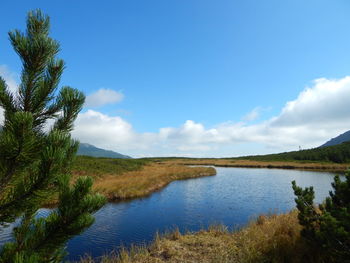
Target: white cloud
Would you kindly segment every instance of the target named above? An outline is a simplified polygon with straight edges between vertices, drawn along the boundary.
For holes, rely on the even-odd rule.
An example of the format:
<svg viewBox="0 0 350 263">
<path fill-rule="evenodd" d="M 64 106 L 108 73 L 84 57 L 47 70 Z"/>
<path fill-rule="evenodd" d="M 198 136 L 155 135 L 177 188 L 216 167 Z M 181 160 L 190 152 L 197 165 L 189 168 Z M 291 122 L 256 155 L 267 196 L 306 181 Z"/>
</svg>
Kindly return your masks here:
<svg viewBox="0 0 350 263">
<path fill-rule="evenodd" d="M 0 125 L 3 125 L 4 121 L 4 110 L 1 106 L 0 108 Z"/>
<path fill-rule="evenodd" d="M 99 90 L 92 94 L 87 96 L 86 99 L 85 107 L 90 108 L 94 108 L 104 106 L 104 105 L 116 103 L 122 101 L 124 97 L 124 95 L 120 92 L 115 91 L 111 89 L 99 89 Z"/>
<path fill-rule="evenodd" d="M 11 72 L 6 65 L 0 65 L 0 75 L 5 81 L 10 91 L 14 94 L 18 92 L 18 85 L 17 81 L 18 77 L 15 73 Z M 3 124 L 4 120 L 4 110 L 1 106 L 0 108 L 0 124 Z"/>
<path fill-rule="evenodd" d="M 118 116 L 110 116 L 93 110 L 89 110 L 79 115 L 76 121 L 73 136 L 83 142 L 87 142 L 100 147 L 117 151 L 135 156 L 210 156 L 214 157 L 253 154 L 293 150 L 297 150 L 300 144 L 304 149 L 318 146 L 341 133 L 350 129 L 350 108 L 348 104 L 350 100 L 350 75 L 341 79 L 316 79 L 310 87 L 306 87 L 294 100 L 287 102 L 278 115 L 264 121 L 257 122 L 256 120 L 264 109 L 260 107 L 255 108 L 238 122 L 229 121 L 209 128 L 193 120 L 188 120 L 178 127 L 164 127 L 153 133 L 137 133 L 129 122 Z M 123 94 L 112 90 L 102 89 L 87 97 L 87 107 L 98 107 L 110 103 L 115 103 L 123 100 Z M 0 74 L 4 79 L 12 92 L 17 92 L 18 88 L 17 80 L 18 76 L 10 72 L 6 66 L 0 64 Z M 3 123 L 3 109 L 0 108 L 0 123 Z M 254 124 L 249 122 L 255 120 Z"/>
<path fill-rule="evenodd" d="M 341 121 L 348 121 L 350 116 L 350 109 L 349 105 L 350 95 L 350 76 L 346 77 L 338 80 L 329 80 L 324 78 L 315 80 L 312 87 L 308 87 L 303 91 L 301 92 L 296 100 L 288 102 L 282 110 L 280 116 L 274 121 L 274 125 L 282 126 L 311 125 L 315 124 L 317 125 L 324 124 L 327 126 L 335 122 L 337 127 Z"/>
<path fill-rule="evenodd" d="M 154 135 L 145 133 L 143 134 L 138 134 L 133 130 L 132 125 L 127 122 L 118 116 L 112 117 L 93 110 L 88 110 L 87 112 L 79 114 L 79 115 L 75 123 L 75 128 L 72 134 L 82 142 L 86 142 L 108 149 L 115 149 L 128 151 L 129 150 L 137 149 L 139 150 L 148 148 L 152 143 Z"/>
<path fill-rule="evenodd" d="M 0 75 L 5 81 L 9 89 L 12 93 L 17 93 L 18 91 L 18 85 L 17 80 L 19 77 L 18 75 L 13 72 L 10 71 L 6 65 L 0 65 Z"/>
<path fill-rule="evenodd" d="M 257 107 L 255 108 L 244 116 L 243 119 L 245 121 L 253 121 L 260 117 L 260 116 L 262 109 L 261 107 Z"/>
<path fill-rule="evenodd" d="M 119 117 L 111 117 L 95 111 L 89 111 L 79 115 L 74 133 L 81 141 L 129 154 L 155 156 L 173 155 L 186 156 L 233 156 L 241 154 L 257 154 L 251 144 L 264 145 L 265 148 L 258 147 L 260 152 L 296 150 L 300 145 L 304 148 L 316 147 L 323 143 L 330 138 L 350 129 L 350 108 L 347 104 L 350 100 L 350 76 L 337 80 L 319 79 L 314 81 L 313 85 L 302 91 L 296 99 L 287 103 L 279 115 L 268 120 L 255 124 L 250 124 L 246 122 L 231 122 L 223 123 L 207 129 L 203 124 L 188 119 L 181 127 L 170 127 L 160 128 L 159 133 L 138 133 L 133 129 L 131 124 Z M 262 108 L 255 108 L 245 121 L 250 121 L 257 117 Z M 249 152 L 242 150 L 246 145 L 250 145 Z"/>
<path fill-rule="evenodd" d="M 124 143 L 125 141 L 129 141 L 133 135 L 132 129 L 131 125 L 119 117 L 110 117 L 101 113 L 92 110 L 88 110 L 87 112 L 79 114 L 79 115 L 75 123 L 75 128 L 73 134 L 78 136 L 80 140 L 88 142 L 92 140 L 98 145 L 104 145 L 106 146 L 112 142 L 119 145 Z"/>
</svg>

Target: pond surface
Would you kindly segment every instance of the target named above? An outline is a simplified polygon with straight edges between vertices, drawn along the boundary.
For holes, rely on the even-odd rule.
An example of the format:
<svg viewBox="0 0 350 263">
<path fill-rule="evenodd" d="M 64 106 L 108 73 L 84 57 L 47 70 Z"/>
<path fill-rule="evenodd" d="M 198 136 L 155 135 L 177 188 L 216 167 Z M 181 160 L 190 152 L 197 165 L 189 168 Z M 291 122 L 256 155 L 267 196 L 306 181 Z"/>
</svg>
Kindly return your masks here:
<svg viewBox="0 0 350 263">
<path fill-rule="evenodd" d="M 255 217 L 263 213 L 276 212 L 280 213 L 289 211 L 295 207 L 294 196 L 290 182 L 295 179 L 299 186 L 314 186 L 316 194 L 316 202 L 321 202 L 328 194 L 334 174 L 330 173 L 292 170 L 240 168 L 216 168 L 217 172 L 215 176 L 173 182 L 161 191 L 154 193 L 149 197 L 121 203 L 108 203 L 95 214 L 96 221 L 89 229 L 82 234 L 71 239 L 67 245 L 68 255 L 67 260 L 78 260 L 82 255 L 87 254 L 97 257 L 121 246 L 129 246 L 133 244 L 144 244 L 152 241 L 156 232 L 163 233 L 178 227 L 181 232 L 189 231 L 197 231 L 210 225 L 221 223 L 232 229 L 242 226 Z M 49 210 L 43 208 L 40 212 L 41 215 L 47 214 Z M 0 233 L 1 242 L 9 238 Z"/>
</svg>

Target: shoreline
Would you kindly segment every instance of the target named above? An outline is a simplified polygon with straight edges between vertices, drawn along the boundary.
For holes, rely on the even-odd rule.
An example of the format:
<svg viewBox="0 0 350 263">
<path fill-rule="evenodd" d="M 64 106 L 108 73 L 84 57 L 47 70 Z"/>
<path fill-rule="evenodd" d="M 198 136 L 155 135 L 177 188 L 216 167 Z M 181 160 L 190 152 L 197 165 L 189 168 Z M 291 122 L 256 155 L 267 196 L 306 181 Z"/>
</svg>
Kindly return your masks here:
<svg viewBox="0 0 350 263">
<path fill-rule="evenodd" d="M 146 165 L 141 169 L 142 170 L 127 172 L 117 176 L 108 176 L 98 179 L 94 182 L 93 190 L 106 196 L 109 202 L 126 201 L 138 198 L 143 198 L 148 196 L 155 192 L 159 191 L 166 187 L 170 183 L 175 181 L 191 179 L 216 175 L 216 170 L 212 167 L 189 167 L 181 165 L 159 165 L 152 164 Z"/>
<path fill-rule="evenodd" d="M 73 170 L 72 182 L 74 182 L 78 176 L 88 176 L 92 177 L 94 181 L 93 188 L 93 192 L 97 192 L 105 196 L 108 202 L 130 201 L 139 198 L 145 198 L 156 192 L 160 191 L 172 182 L 182 180 L 192 179 L 216 175 L 216 170 L 212 167 L 191 167 L 183 165 L 175 165 L 173 164 L 161 165 L 154 163 L 150 163 L 129 171 L 123 171 L 120 173 L 109 171 L 108 173 L 102 174 L 93 173 L 81 170 Z M 43 208 L 53 208 L 57 206 L 58 199 L 57 195 L 43 205 Z"/>
<path fill-rule="evenodd" d="M 160 235 L 156 234 L 153 242 L 148 245 L 133 246 L 129 249 L 123 248 L 96 259 L 86 256 L 79 261 L 81 263 L 92 263 L 101 261 L 107 263 L 157 263 L 166 262 L 166 263 L 195 262 L 285 262 L 286 257 L 290 258 L 289 262 L 302 262 L 303 259 L 308 258 L 309 248 L 305 242 L 301 239 L 300 233 L 301 227 L 298 221 L 296 209 L 287 213 L 267 215 L 261 215 L 238 230 L 229 231 L 225 225 L 214 225 L 209 228 L 193 232 L 180 233 L 177 228 L 171 232 Z"/>
<path fill-rule="evenodd" d="M 87 157 L 81 157 L 79 165 L 72 170 L 73 175 L 72 182 L 79 176 L 91 176 L 94 180 L 93 190 L 102 194 L 106 197 L 108 202 L 130 201 L 139 198 L 143 198 L 147 197 L 153 193 L 161 190 L 173 181 L 190 179 L 216 175 L 216 171 L 214 167 L 241 168 L 285 169 L 289 170 L 293 169 L 297 170 L 342 173 L 346 171 L 350 164 L 322 163 L 289 162 L 271 161 L 232 160 L 224 159 L 175 159 L 171 160 L 167 159 L 161 160 L 154 159 L 153 161 L 135 160 L 103 159 Z M 42 207 L 49 208 L 55 207 L 57 203 L 57 197 L 55 197 Z M 104 168 L 107 163 L 107 169 L 100 171 L 102 164 Z M 131 168 L 126 166 L 127 163 L 134 163 Z M 192 165 L 199 165 L 196 167 L 189 167 Z M 203 166 L 214 166 L 212 167 L 201 167 Z"/>
<path fill-rule="evenodd" d="M 139 169 L 128 171 L 123 171 L 121 174 L 112 172 L 100 175 L 93 174 L 89 174 L 94 180 L 93 191 L 98 192 L 106 197 L 109 202 L 126 201 L 138 198 L 143 198 L 148 196 L 155 192 L 159 191 L 172 182 L 180 180 L 184 180 L 216 175 L 216 170 L 212 167 L 191 167 L 172 163 L 162 164 L 152 162 L 144 165 Z M 75 172 L 78 177 L 81 175 L 81 171 Z"/>
<path fill-rule="evenodd" d="M 326 172 L 343 173 L 350 167 L 349 163 L 340 164 L 336 163 L 322 163 L 312 162 L 308 163 L 304 162 L 292 162 L 270 161 L 262 161 L 240 160 L 235 160 L 215 159 L 193 160 L 185 160 L 181 160 L 167 161 L 163 161 L 163 163 L 167 162 L 171 162 L 175 163 L 179 165 L 208 165 L 216 167 L 249 168 L 256 168 L 279 169 L 285 169 L 289 170 L 293 169 L 297 170 L 314 171 Z"/>
<path fill-rule="evenodd" d="M 156 234 L 154 241 L 146 246 L 134 246 L 129 249 L 123 248 L 98 259 L 86 257 L 82 259 L 80 263 L 92 263 L 101 259 L 105 262 L 123 263 L 180 262 L 255 262 L 266 261 L 283 262 L 286 256 L 296 258 L 290 262 L 298 262 L 307 256 L 309 248 L 300 237 L 300 227 L 297 217 L 297 210 L 279 214 L 261 215 L 238 230 L 234 231 L 228 231 L 226 225 L 214 226 L 195 232 L 181 233 L 177 230 L 160 236 Z M 219 167 L 286 169 L 307 170 L 302 168 L 311 167 L 310 171 L 318 171 L 331 172 L 336 168 L 340 171 L 345 171 L 346 164 L 341 166 L 315 163 L 310 164 L 300 163 L 292 166 L 275 162 L 273 166 L 270 162 L 257 164 L 227 163 L 222 163 L 206 161 L 196 162 L 189 160 L 185 162 L 178 160 L 177 162 L 171 161 L 153 162 L 144 166 L 141 170 L 124 173 L 118 178 L 133 178 L 133 183 L 138 182 L 141 178 L 153 181 L 147 176 L 156 173 L 162 178 L 168 178 L 160 184 L 155 184 L 141 195 L 135 196 L 126 195 L 121 198 L 114 199 L 113 191 L 109 201 L 126 201 L 138 198 L 142 198 L 162 189 L 174 181 L 213 175 L 203 172 L 203 168 L 216 170 L 211 167 L 191 167 L 187 165 L 209 165 Z M 189 174 L 179 172 L 179 168 L 189 172 Z M 174 172 L 178 172 L 177 178 Z M 124 190 L 129 190 L 126 186 Z"/>
</svg>

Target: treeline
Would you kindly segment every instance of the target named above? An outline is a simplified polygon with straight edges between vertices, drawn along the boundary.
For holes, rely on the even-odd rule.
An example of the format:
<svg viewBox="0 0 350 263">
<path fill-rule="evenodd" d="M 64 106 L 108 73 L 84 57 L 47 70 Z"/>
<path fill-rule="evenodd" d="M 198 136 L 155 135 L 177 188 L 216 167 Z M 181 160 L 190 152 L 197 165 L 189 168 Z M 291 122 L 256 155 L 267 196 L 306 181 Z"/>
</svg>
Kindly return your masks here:
<svg viewBox="0 0 350 263">
<path fill-rule="evenodd" d="M 315 148 L 306 150 L 287 152 L 275 154 L 262 155 L 250 156 L 246 156 L 235 158 L 233 159 L 241 159 L 261 161 L 320 161 L 324 162 L 345 163 L 350 162 L 350 141 L 341 144 L 332 146 Z"/>
</svg>

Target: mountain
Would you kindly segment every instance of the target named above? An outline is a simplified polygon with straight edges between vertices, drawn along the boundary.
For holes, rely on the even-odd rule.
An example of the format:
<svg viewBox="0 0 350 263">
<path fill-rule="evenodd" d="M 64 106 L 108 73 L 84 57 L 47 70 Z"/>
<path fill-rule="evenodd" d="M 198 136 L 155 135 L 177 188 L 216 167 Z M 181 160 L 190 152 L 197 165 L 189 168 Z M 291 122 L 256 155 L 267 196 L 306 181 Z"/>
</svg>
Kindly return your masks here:
<svg viewBox="0 0 350 263">
<path fill-rule="evenodd" d="M 347 141 L 350 141 L 350 130 L 328 141 L 324 144 L 319 147 L 322 147 L 331 146 L 340 144 Z"/>
<path fill-rule="evenodd" d="M 132 157 L 125 155 L 109 150 L 102 149 L 94 146 L 87 143 L 80 143 L 77 155 L 83 155 L 95 157 L 101 157 L 114 158 L 127 159 L 131 159 Z M 3 128 L 0 124 L 0 131 L 2 131 L 2 127 Z"/>
<path fill-rule="evenodd" d="M 125 155 L 123 155 L 119 153 L 109 150 L 101 149 L 87 143 L 80 143 L 79 149 L 78 150 L 77 155 L 83 155 L 97 157 L 117 158 L 125 159 L 129 159 L 132 157 Z"/>
</svg>

